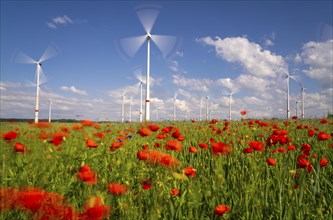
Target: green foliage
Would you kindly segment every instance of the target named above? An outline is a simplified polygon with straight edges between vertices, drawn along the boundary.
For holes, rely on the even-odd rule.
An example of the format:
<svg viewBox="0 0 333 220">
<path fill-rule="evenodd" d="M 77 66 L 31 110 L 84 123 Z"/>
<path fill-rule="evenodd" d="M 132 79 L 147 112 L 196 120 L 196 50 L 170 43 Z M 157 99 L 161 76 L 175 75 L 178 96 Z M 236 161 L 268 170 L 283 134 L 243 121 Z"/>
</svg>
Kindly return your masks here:
<svg viewBox="0 0 333 220">
<path fill-rule="evenodd" d="M 39 128 L 27 123 L 1 123 L 1 135 L 14 130 L 20 135 L 10 143 L 1 138 L 1 188 L 11 187 L 18 188 L 29 186 L 38 187 L 50 192 L 56 192 L 66 197 L 67 203 L 79 211 L 83 209 L 86 199 L 92 196 L 102 196 L 105 204 L 111 207 L 110 219 L 221 219 L 213 211 L 218 204 L 230 205 L 231 211 L 223 215 L 223 219 L 332 219 L 333 213 L 333 165 L 333 148 L 332 137 L 324 141 L 318 141 L 317 136 L 309 137 L 305 125 L 312 129 L 332 134 L 332 120 L 323 125 L 319 120 L 292 120 L 288 126 L 281 120 L 268 120 L 269 126 L 262 126 L 258 123 L 251 124 L 247 121 L 233 121 L 223 132 L 224 122 L 210 124 L 203 122 L 167 122 L 155 123 L 161 128 L 169 126 L 177 127 L 185 139 L 182 143 L 182 152 L 165 150 L 166 141 L 173 139 L 170 134 L 167 139 L 159 140 L 155 138 L 160 130 L 147 137 L 142 137 L 136 133 L 143 124 L 137 123 L 102 123 L 97 126 L 87 126 L 77 130 L 71 127 L 80 124 L 60 123 L 52 123 L 51 127 Z M 137 153 L 146 144 L 152 149 L 168 153 L 182 164 L 174 169 L 160 165 L 147 163 L 137 158 Z M 255 140 L 265 142 L 272 133 L 273 127 L 288 131 L 288 136 L 292 141 L 287 144 L 266 145 L 264 153 L 255 151 L 251 154 L 244 154 L 243 149 L 249 147 L 248 142 Z M 311 145 L 309 160 L 314 168 L 311 172 L 298 168 L 296 164 L 304 142 Z M 83 164 L 89 165 L 97 175 L 97 184 L 89 185 L 79 180 L 75 175 Z M 65 126 L 69 129 L 68 135 L 58 147 L 50 143 L 51 137 L 44 140 L 38 138 L 42 130 L 49 134 L 60 133 Z M 233 148 L 229 155 L 214 155 L 210 146 L 210 138 L 228 145 Z M 124 184 L 128 189 L 124 195 L 113 195 L 107 192 L 107 184 L 112 182 Z M 2 219 L 31 219 L 30 215 L 24 212 L 8 210 L 0 213 Z M 110 151 L 111 142 L 118 142 L 119 135 L 128 136 L 120 148 Z M 196 177 L 183 178 L 183 168 L 191 166 L 196 170 Z M 29 150 L 25 153 L 14 152 L 13 147 L 16 142 L 23 143 Z M 273 151 L 279 148 L 287 148 L 288 145 L 295 145 L 297 149 L 284 153 Z M 86 138 L 94 139 L 99 146 L 96 148 L 87 148 Z M 142 188 L 142 181 L 149 179 L 153 187 L 147 191 Z M 274 158 L 277 162 L 276 166 L 268 166 L 266 162 L 267 158 Z M 320 161 L 324 156 L 330 163 L 325 167 L 320 167 Z M 102 140 L 93 135 L 98 132 L 105 132 L 106 136 Z M 207 143 L 209 147 L 206 151 L 197 146 L 202 142 Z M 171 195 L 171 189 L 179 189 L 181 193 L 177 196 Z M 199 149 L 198 153 L 189 153 L 190 145 Z M 154 143 L 160 143 L 162 147 L 154 149 Z M 303 125 L 303 129 L 296 129 L 299 124 Z M 295 179 L 296 172 L 299 176 Z M 294 188 L 296 184 L 300 188 Z"/>
</svg>

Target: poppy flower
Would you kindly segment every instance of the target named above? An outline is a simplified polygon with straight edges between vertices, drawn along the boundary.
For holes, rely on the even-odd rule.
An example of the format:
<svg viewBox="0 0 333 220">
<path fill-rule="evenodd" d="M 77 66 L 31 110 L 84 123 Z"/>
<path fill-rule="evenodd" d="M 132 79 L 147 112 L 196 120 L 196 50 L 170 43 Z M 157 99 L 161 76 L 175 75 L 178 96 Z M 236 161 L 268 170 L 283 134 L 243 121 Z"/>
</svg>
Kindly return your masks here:
<svg viewBox="0 0 333 220">
<path fill-rule="evenodd" d="M 214 142 L 216 143 L 212 143 L 211 145 L 213 153 L 214 154 L 218 154 L 229 155 L 229 152 L 232 151 L 233 148 L 232 147 L 225 144 L 226 143 L 218 142 Z"/>
<path fill-rule="evenodd" d="M 197 145 L 204 150 L 207 150 L 208 149 L 208 145 L 206 143 L 202 142 Z"/>
<path fill-rule="evenodd" d="M 156 137 L 156 139 L 163 139 L 167 138 L 167 134 L 163 133 L 164 134 L 158 134 Z"/>
<path fill-rule="evenodd" d="M 314 136 L 315 132 L 311 129 L 309 129 L 308 132 L 308 136 L 310 137 Z"/>
<path fill-rule="evenodd" d="M 112 142 L 110 148 L 110 150 L 111 152 L 115 150 L 116 149 L 120 148 L 123 144 L 123 142 L 121 142 L 115 141 L 117 142 Z"/>
<path fill-rule="evenodd" d="M 311 146 L 309 144 L 305 143 L 303 144 L 302 145 L 301 150 L 303 153 L 307 153 L 311 150 Z"/>
<path fill-rule="evenodd" d="M 85 165 L 80 168 L 78 173 L 76 173 L 76 177 L 80 180 L 83 181 L 89 185 L 93 185 L 97 183 L 97 177 L 95 172 L 93 172 L 90 166 Z"/>
<path fill-rule="evenodd" d="M 98 146 L 98 144 L 92 139 L 87 138 L 86 141 L 86 146 L 89 148 L 97 148 Z"/>
<path fill-rule="evenodd" d="M 158 130 L 159 130 L 159 126 L 155 125 L 149 125 L 149 129 L 154 132 Z"/>
<path fill-rule="evenodd" d="M 294 150 L 295 148 L 296 150 L 296 146 L 294 145 L 289 145 L 288 147 L 287 145 L 287 150 L 290 151 Z"/>
<path fill-rule="evenodd" d="M 302 168 L 306 168 L 311 166 L 311 162 L 307 160 L 302 157 L 299 157 L 297 163 L 297 167 Z"/>
<path fill-rule="evenodd" d="M 281 147 L 280 147 L 276 150 L 281 153 L 286 153 L 286 149 Z"/>
<path fill-rule="evenodd" d="M 196 173 L 196 170 L 191 166 L 189 166 L 183 169 L 186 176 L 190 176 L 195 177 Z"/>
<path fill-rule="evenodd" d="M 253 152 L 253 148 L 244 148 L 242 152 L 245 154 L 251 154 Z"/>
<path fill-rule="evenodd" d="M 79 215 L 79 219 L 82 220 L 100 220 L 109 216 L 110 211 L 110 207 L 105 205 L 104 204 L 103 199 L 100 197 L 92 197 L 88 198 L 84 206 L 84 212 L 80 214 Z"/>
<path fill-rule="evenodd" d="M 294 120 L 298 118 L 297 116 L 292 116 L 292 120 L 293 118 Z"/>
<path fill-rule="evenodd" d="M 143 180 L 142 182 L 142 186 L 143 190 L 147 190 L 151 189 L 152 185 L 150 180 Z"/>
<path fill-rule="evenodd" d="M 55 146 L 59 146 L 62 142 L 63 141 L 63 137 L 61 136 L 57 136 L 53 138 L 50 142 L 51 143 Z"/>
<path fill-rule="evenodd" d="M 177 140 L 168 140 L 166 144 L 166 150 L 171 150 L 180 151 L 182 150 L 182 146 L 181 142 L 180 142 Z"/>
<path fill-rule="evenodd" d="M 189 152 L 192 153 L 197 153 L 198 151 L 198 149 L 192 146 L 189 147 Z"/>
<path fill-rule="evenodd" d="M 328 122 L 328 120 L 327 119 L 323 119 L 319 122 L 323 124 L 324 124 Z"/>
<path fill-rule="evenodd" d="M 117 183 L 109 183 L 108 186 L 108 192 L 115 195 L 120 195 L 124 194 L 127 190 L 127 187 L 121 184 Z"/>
<path fill-rule="evenodd" d="M 178 196 L 180 194 L 180 190 L 175 188 L 174 187 L 171 191 L 171 195 L 174 196 Z"/>
<path fill-rule="evenodd" d="M 18 143 L 15 143 L 14 147 L 14 151 L 17 152 L 22 152 L 23 153 L 27 151 L 25 150 L 27 150 L 25 145 L 21 143 L 17 142 Z"/>
<path fill-rule="evenodd" d="M 243 110 L 241 111 L 240 112 L 240 113 L 242 116 L 247 114 L 248 112 L 248 110 Z"/>
<path fill-rule="evenodd" d="M 141 160 L 147 160 L 149 156 L 149 153 L 146 151 L 138 151 L 137 154 L 138 159 Z"/>
<path fill-rule="evenodd" d="M 142 128 L 140 128 L 137 133 L 141 135 L 143 137 L 148 136 L 152 134 L 152 130 L 148 129 L 150 128 L 144 127 Z"/>
<path fill-rule="evenodd" d="M 17 133 L 14 131 L 10 131 L 7 133 L 2 135 L 2 137 L 5 141 L 10 142 L 15 139 L 17 138 Z"/>
<path fill-rule="evenodd" d="M 220 204 L 221 205 L 216 206 L 215 210 L 214 211 L 215 214 L 219 216 L 220 216 L 230 211 L 231 210 L 229 206 Z"/>
<path fill-rule="evenodd" d="M 93 133 L 94 136 L 102 140 L 103 139 L 105 138 L 106 134 L 105 132 L 96 132 L 98 133 Z"/>
<path fill-rule="evenodd" d="M 263 152 L 265 150 L 264 143 L 256 141 L 252 141 L 247 144 L 253 149 L 259 152 Z"/>
<path fill-rule="evenodd" d="M 15 198 L 15 204 L 18 209 L 24 210 L 28 210 L 32 212 L 37 212 L 40 208 L 46 195 L 46 193 L 45 191 L 33 188 L 24 190 L 19 192 Z"/>
<path fill-rule="evenodd" d="M 325 158 L 322 158 L 320 162 L 320 167 L 324 167 L 328 165 L 327 164 L 330 162 Z"/>
<path fill-rule="evenodd" d="M 317 137 L 318 137 L 318 140 L 322 141 L 326 140 L 330 138 L 330 135 L 324 132 L 320 132 Z"/>
<path fill-rule="evenodd" d="M 93 121 L 89 120 L 81 120 L 80 123 L 84 126 L 91 126 L 95 123 Z"/>
<path fill-rule="evenodd" d="M 267 164 L 271 166 L 276 166 L 276 160 L 272 158 L 268 158 L 267 160 Z"/>
</svg>

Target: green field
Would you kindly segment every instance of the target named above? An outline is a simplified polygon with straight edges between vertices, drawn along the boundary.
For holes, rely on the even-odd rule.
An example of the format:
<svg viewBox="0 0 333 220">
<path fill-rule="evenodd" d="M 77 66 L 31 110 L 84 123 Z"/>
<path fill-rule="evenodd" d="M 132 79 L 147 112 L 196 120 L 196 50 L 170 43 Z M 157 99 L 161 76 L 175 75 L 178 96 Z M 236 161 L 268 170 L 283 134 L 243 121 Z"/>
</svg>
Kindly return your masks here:
<svg viewBox="0 0 333 220">
<path fill-rule="evenodd" d="M 87 121 L 80 123 L 41 123 L 37 125 L 29 123 L 7 122 L 1 123 L 1 178 L 0 215 L 1 219 L 105 219 L 293 219 L 333 219 L 333 141 L 333 120 L 291 120 L 287 123 L 281 120 L 250 121 L 252 120 L 232 121 L 228 126 L 224 121 L 200 122 L 159 122 L 154 124 L 128 123 L 94 123 Z M 17 133 L 16 139 L 10 132 Z"/>
</svg>

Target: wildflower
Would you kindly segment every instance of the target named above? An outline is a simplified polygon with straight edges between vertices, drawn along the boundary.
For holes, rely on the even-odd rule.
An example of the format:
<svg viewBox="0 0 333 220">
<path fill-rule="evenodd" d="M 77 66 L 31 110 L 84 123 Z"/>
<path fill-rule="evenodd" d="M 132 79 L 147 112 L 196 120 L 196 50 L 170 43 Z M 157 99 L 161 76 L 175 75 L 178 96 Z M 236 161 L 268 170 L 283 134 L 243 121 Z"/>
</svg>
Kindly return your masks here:
<svg viewBox="0 0 333 220">
<path fill-rule="evenodd" d="M 310 137 L 314 136 L 315 132 L 311 129 L 309 129 L 308 132 L 308 136 Z"/>
<path fill-rule="evenodd" d="M 229 212 L 231 210 L 229 206 L 223 205 L 221 204 L 217 206 L 216 207 L 214 211 L 215 214 L 219 216 L 223 215 L 225 213 Z"/>
<path fill-rule="evenodd" d="M 267 164 L 271 166 L 276 166 L 276 160 L 272 158 L 268 158 L 267 160 Z"/>
<path fill-rule="evenodd" d="M 287 150 L 290 151 L 294 150 L 295 148 L 296 150 L 296 146 L 294 145 L 289 145 L 288 147 L 287 145 Z"/>
<path fill-rule="evenodd" d="M 149 125 L 149 129 L 154 132 L 158 130 L 159 130 L 159 126 L 155 125 Z"/>
<path fill-rule="evenodd" d="M 115 195 L 120 195 L 124 194 L 127 190 L 127 187 L 121 184 L 117 183 L 109 183 L 108 186 L 108 192 Z"/>
<path fill-rule="evenodd" d="M 142 127 L 144 128 L 140 128 L 137 133 L 144 137 L 146 136 L 150 136 L 148 135 L 152 134 L 152 130 L 148 129 L 150 128 Z"/>
<path fill-rule="evenodd" d="M 213 153 L 214 154 L 218 154 L 229 155 L 229 152 L 232 151 L 233 148 L 221 142 L 214 142 L 216 143 L 212 143 L 211 145 Z"/>
<path fill-rule="evenodd" d="M 248 110 L 243 110 L 239 112 L 241 113 L 240 114 L 243 116 L 247 114 L 248 112 Z"/>
<path fill-rule="evenodd" d="M 180 142 L 177 140 L 168 140 L 166 144 L 166 150 L 171 150 L 180 151 L 182 150 L 182 146 L 181 142 Z"/>
<path fill-rule="evenodd" d="M 17 138 L 17 133 L 13 131 L 9 131 L 8 133 L 2 135 L 2 137 L 5 141 L 10 142 L 15 139 Z"/>
<path fill-rule="evenodd" d="M 330 162 L 325 158 L 322 158 L 320 162 L 320 167 L 324 167 L 328 165 L 327 164 Z"/>
<path fill-rule="evenodd" d="M 253 148 L 244 148 L 242 152 L 245 154 L 249 154 L 253 152 Z"/>
<path fill-rule="evenodd" d="M 175 188 L 174 187 L 171 191 L 171 195 L 174 196 L 178 196 L 180 194 L 180 190 Z"/>
<path fill-rule="evenodd" d="M 189 147 L 189 152 L 192 153 L 197 153 L 198 151 L 198 149 L 192 146 Z"/>
<path fill-rule="evenodd" d="M 92 171 L 92 170 L 89 166 L 85 165 L 79 169 L 79 171 L 76 175 L 76 176 L 79 180 L 83 181 L 89 185 L 93 185 L 97 183 L 97 180 L 96 173 Z"/>
<path fill-rule="evenodd" d="M 25 150 L 27 150 L 25 145 L 21 143 L 17 142 L 18 143 L 15 143 L 14 147 L 14 151 L 17 152 L 22 152 L 23 153 L 27 151 Z"/>
<path fill-rule="evenodd" d="M 317 139 L 321 141 L 326 140 L 330 138 L 330 135 L 324 132 L 320 132 L 317 137 L 319 138 Z"/>
<path fill-rule="evenodd" d="M 196 170 L 191 166 L 189 166 L 183 169 L 186 176 L 190 176 L 195 177 L 196 173 Z"/>
<path fill-rule="evenodd" d="M 206 143 L 202 142 L 201 143 L 200 142 L 198 146 L 204 150 L 207 150 L 208 149 L 208 145 Z"/>
<path fill-rule="evenodd" d="M 252 141 L 248 143 L 251 148 L 257 151 L 262 152 L 265 150 L 264 143 L 256 141 Z"/>
<path fill-rule="evenodd" d="M 98 144 L 92 139 L 87 138 L 86 141 L 86 146 L 89 148 L 97 148 L 98 146 Z"/>
<path fill-rule="evenodd" d="M 100 197 L 92 197 L 88 198 L 84 206 L 84 212 L 80 214 L 79 215 L 79 219 L 82 220 L 100 220 L 109 216 L 110 211 L 110 207 L 105 205 L 104 204 L 103 199 Z"/>
<path fill-rule="evenodd" d="M 110 145 L 110 150 L 111 152 L 115 150 L 116 149 L 120 148 L 123 144 L 123 142 L 121 142 L 115 141 L 117 142 L 112 142 L 111 147 Z"/>
<path fill-rule="evenodd" d="M 151 189 L 151 187 L 152 185 L 150 180 L 145 179 L 145 180 L 142 181 L 142 186 L 143 190 L 147 190 Z"/>
<path fill-rule="evenodd" d="M 319 122 L 323 124 L 324 124 L 328 122 L 328 120 L 327 119 L 323 119 Z"/>
</svg>

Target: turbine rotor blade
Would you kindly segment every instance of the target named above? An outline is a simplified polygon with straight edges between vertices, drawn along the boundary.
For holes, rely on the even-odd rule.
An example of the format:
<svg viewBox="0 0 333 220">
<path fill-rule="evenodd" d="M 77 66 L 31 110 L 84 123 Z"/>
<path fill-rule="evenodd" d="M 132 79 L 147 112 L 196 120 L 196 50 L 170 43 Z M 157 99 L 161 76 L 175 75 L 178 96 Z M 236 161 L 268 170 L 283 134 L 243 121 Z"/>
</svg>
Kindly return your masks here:
<svg viewBox="0 0 333 220">
<path fill-rule="evenodd" d="M 14 54 L 13 58 L 13 62 L 18 63 L 34 64 L 38 62 L 34 60 L 34 59 L 27 55 L 23 52 L 19 50 L 17 50 Z"/>
<path fill-rule="evenodd" d="M 176 36 L 160 35 L 151 35 L 151 38 L 152 40 L 163 54 L 164 57 L 166 58 L 170 56 L 173 52 L 175 52 L 178 47 L 179 43 L 179 38 L 175 37 Z"/>
<path fill-rule="evenodd" d="M 50 46 L 48 46 L 47 49 L 46 49 L 41 57 L 38 62 L 40 63 L 45 61 L 57 55 L 58 53 L 58 52 L 54 47 Z"/>
<path fill-rule="evenodd" d="M 125 55 L 130 58 L 134 56 L 140 48 L 145 41 L 146 39 L 146 35 L 141 35 L 143 36 L 139 36 L 127 38 L 122 39 L 119 41 L 120 47 L 120 48 Z"/>
<path fill-rule="evenodd" d="M 142 70 L 141 67 L 139 67 L 135 69 L 134 68 L 133 72 L 135 76 L 139 81 L 141 83 L 145 84 L 145 80 L 142 74 Z"/>
<path fill-rule="evenodd" d="M 143 27 L 147 34 L 150 34 L 154 24 L 156 20 L 159 13 L 159 8 L 151 6 L 149 7 L 143 7 L 136 10 L 137 15 Z"/>
</svg>

